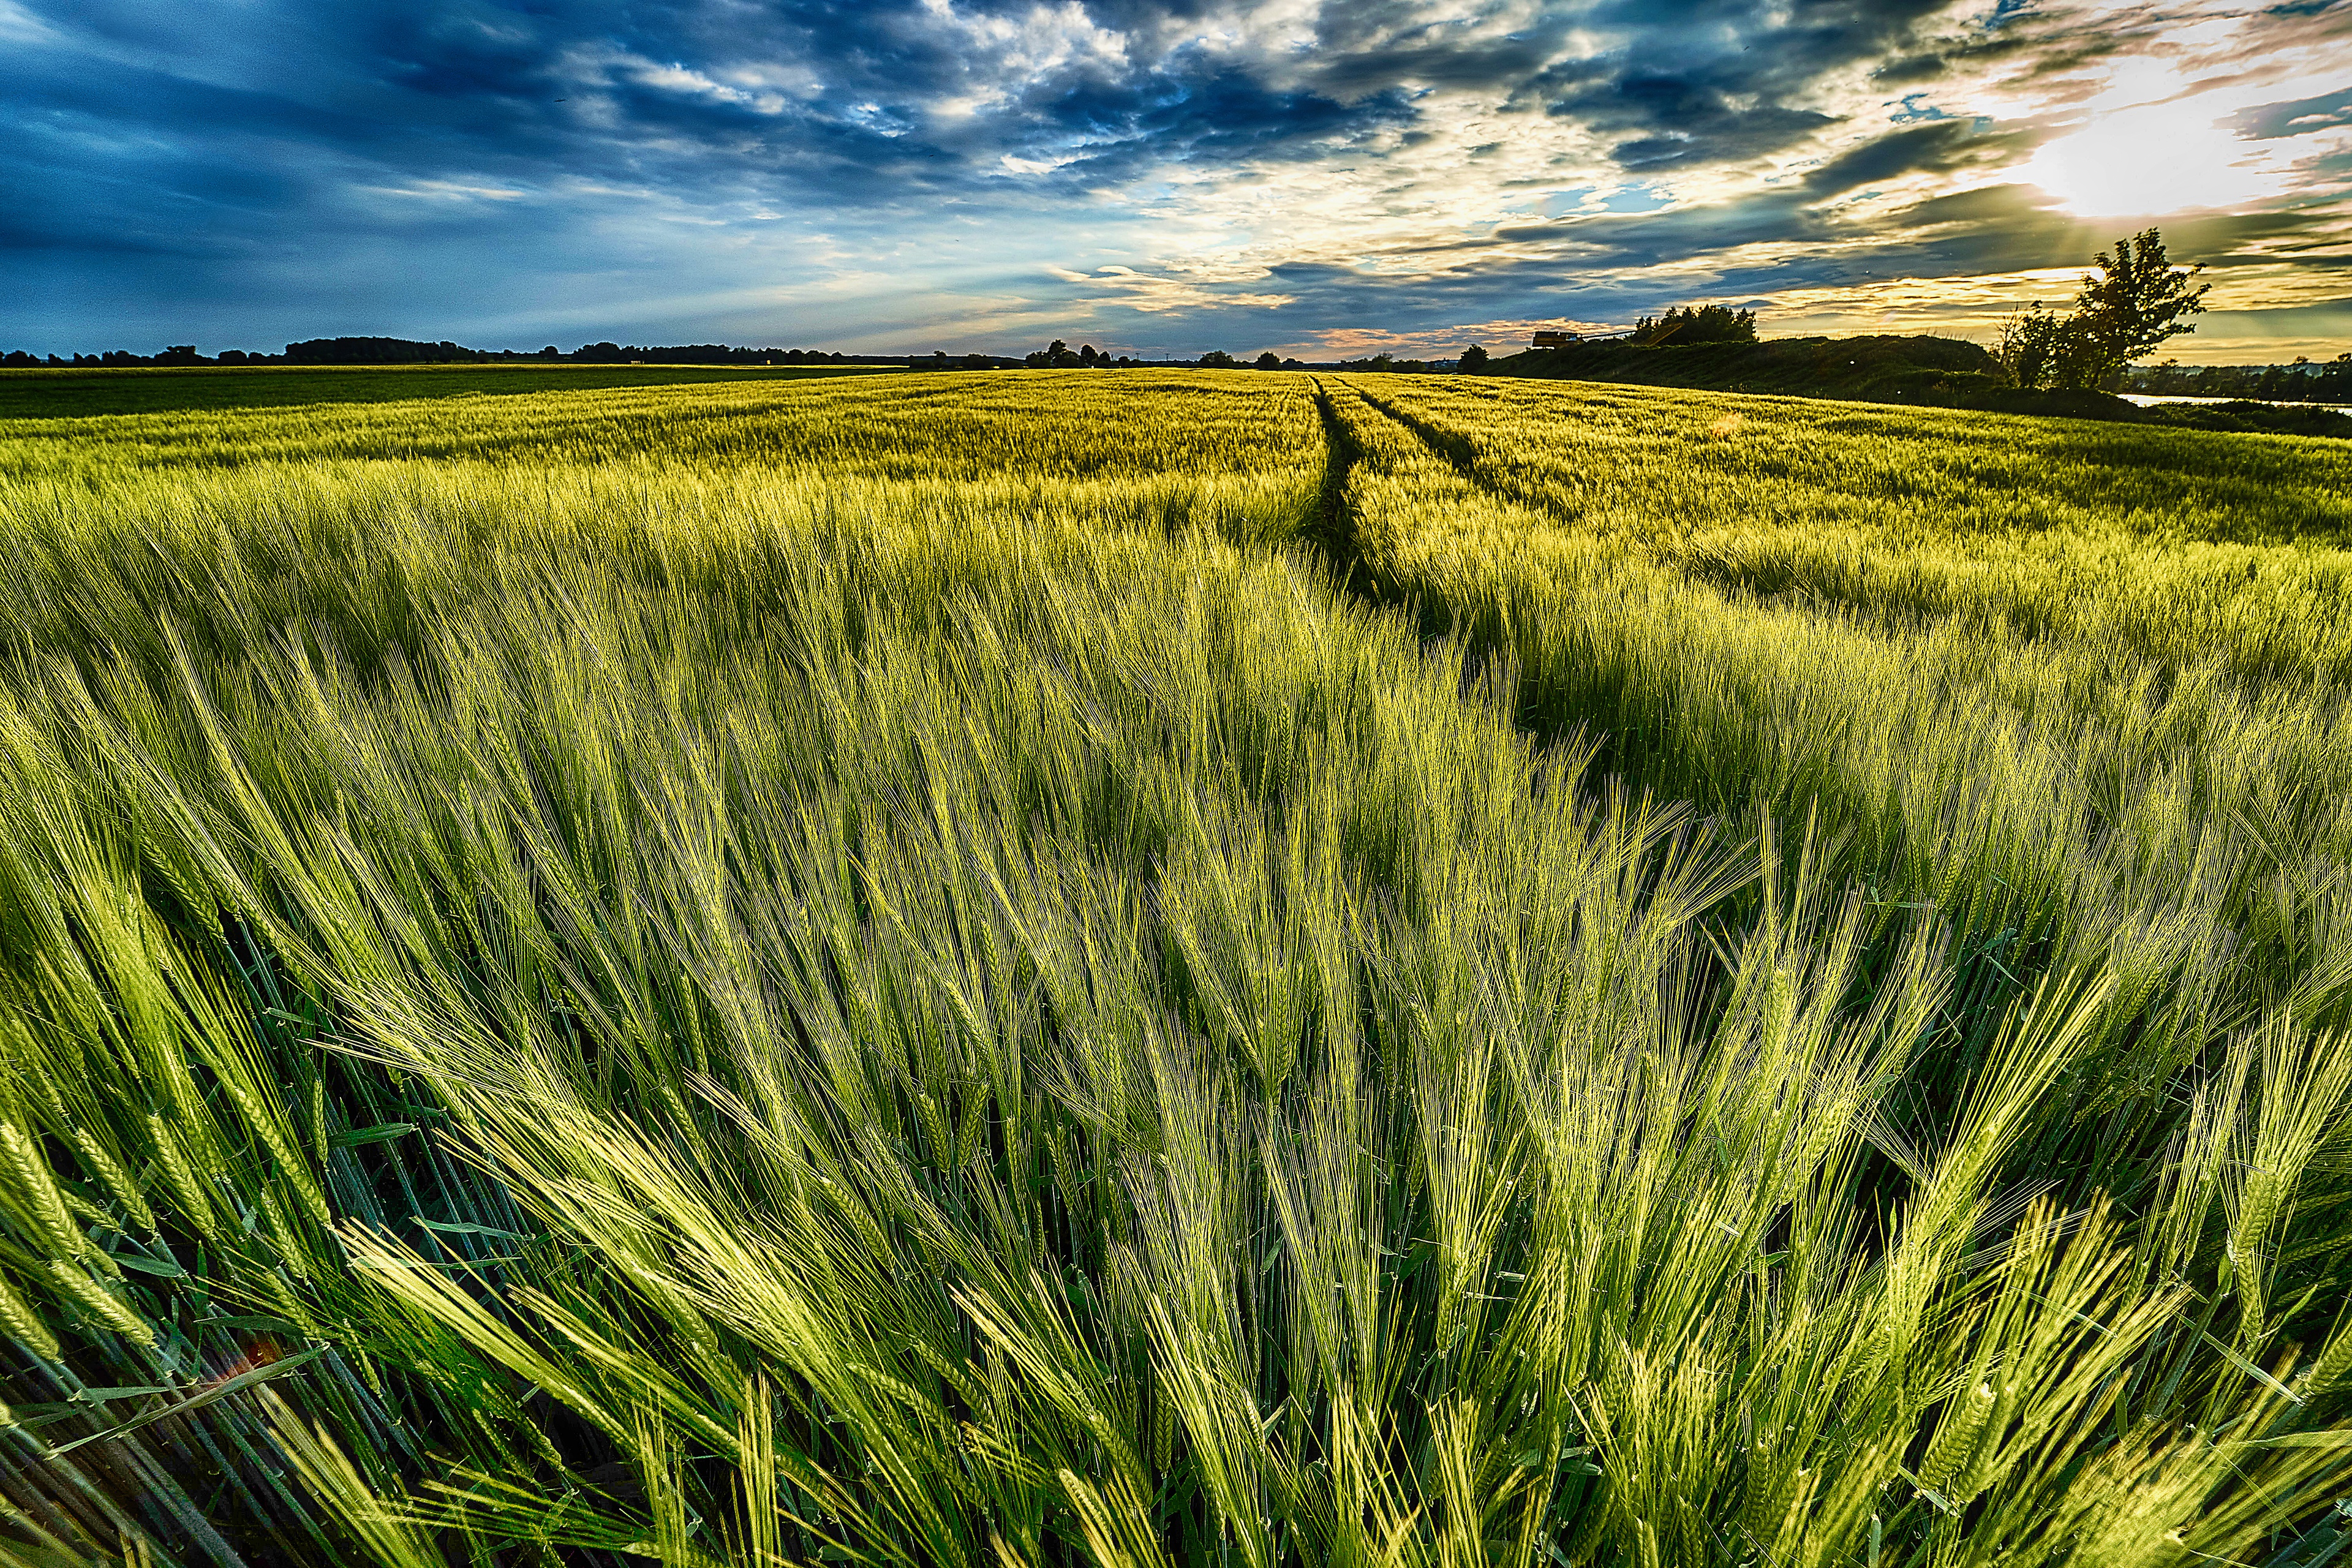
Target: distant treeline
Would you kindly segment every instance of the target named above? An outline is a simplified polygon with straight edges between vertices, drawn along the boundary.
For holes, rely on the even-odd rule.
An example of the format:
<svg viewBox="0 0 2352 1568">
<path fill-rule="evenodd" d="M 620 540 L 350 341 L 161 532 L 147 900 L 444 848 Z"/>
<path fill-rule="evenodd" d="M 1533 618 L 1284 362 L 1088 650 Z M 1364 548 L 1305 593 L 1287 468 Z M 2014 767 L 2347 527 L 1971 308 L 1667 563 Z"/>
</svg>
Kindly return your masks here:
<svg viewBox="0 0 2352 1568">
<path fill-rule="evenodd" d="M 853 354 L 816 350 L 702 344 L 642 347 L 599 341 L 567 353 L 551 344 L 534 352 L 475 349 L 446 340 L 435 342 L 381 337 L 336 337 L 290 342 L 278 354 L 230 349 L 207 357 L 192 345 L 172 345 L 151 356 L 118 350 L 93 354 L 42 355 L 20 350 L 0 354 L 0 365 L 10 368 L 248 365 L 356 366 L 423 364 L 544 363 L 715 365 L 888 364 L 928 370 L 990 370 L 1019 367 L 1108 369 L 1170 367 L 1346 370 L 1416 373 L 1454 369 L 1455 360 L 1398 360 L 1390 355 L 1309 365 L 1266 352 L 1246 362 L 1220 350 L 1194 360 L 1139 360 L 1082 344 L 1074 350 L 1062 339 L 1019 357 L 982 353 Z M 1472 349 L 1471 356 L 1483 364 L 1484 350 Z"/>
<path fill-rule="evenodd" d="M 2318 364 L 2301 355 L 2289 365 L 2183 367 L 2173 362 L 2130 372 L 2125 378 L 2126 390 L 2143 395 L 2286 402 L 2352 403 L 2352 352 Z"/>
<path fill-rule="evenodd" d="M 1432 360 L 1413 358 L 1400 359 L 1384 353 L 1366 358 L 1340 361 L 1329 365 L 1317 364 L 1302 366 L 1297 360 L 1287 361 L 1277 366 L 1263 366 L 1259 368 L 1284 368 L 1333 369 L 1343 372 L 1371 374 L 1414 374 L 1461 371 L 1465 374 L 1478 374 L 1487 361 L 1484 349 L 1473 343 L 1462 358 Z M 1465 365 L 1465 360 L 1475 354 L 1476 363 Z"/>
<path fill-rule="evenodd" d="M 839 363 L 906 364 L 908 356 L 853 355 L 814 350 L 701 344 L 669 346 L 619 345 L 607 341 L 586 344 L 568 353 L 551 344 L 536 352 L 478 350 L 446 341 L 431 342 L 381 337 L 336 337 L 291 342 L 279 354 L 230 349 L 207 358 L 193 345 L 172 345 L 151 356 L 118 350 L 91 354 L 38 355 L 19 349 L 0 355 L 0 365 L 14 368 L 273 364 L 316 365 L 374 365 L 446 363 L 545 363 L 746 365 Z"/>
</svg>

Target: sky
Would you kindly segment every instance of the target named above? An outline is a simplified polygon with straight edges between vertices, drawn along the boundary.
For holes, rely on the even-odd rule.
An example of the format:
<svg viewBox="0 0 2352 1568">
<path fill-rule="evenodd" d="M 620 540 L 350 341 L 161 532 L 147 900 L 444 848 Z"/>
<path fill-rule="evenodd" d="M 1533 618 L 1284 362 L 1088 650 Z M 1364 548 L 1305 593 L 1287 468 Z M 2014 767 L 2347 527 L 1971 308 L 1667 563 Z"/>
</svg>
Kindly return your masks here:
<svg viewBox="0 0 2352 1568">
<path fill-rule="evenodd" d="M 2166 352 L 2189 363 L 2331 358 L 2352 348 L 2352 0 L 0 0 L 0 350 L 276 349 L 293 338 L 374 333 L 500 348 L 714 342 L 872 353 L 1024 352 L 1055 337 L 1149 359 L 1273 350 L 1307 359 L 1516 349 L 1535 327 L 1605 330 L 1685 302 L 1755 308 L 1765 336 L 1927 331 L 1990 341 L 2000 317 L 2026 301 L 2068 300 L 2084 266 L 2116 237 L 2158 224 L 2175 261 L 2205 264 L 2210 313 Z"/>
</svg>

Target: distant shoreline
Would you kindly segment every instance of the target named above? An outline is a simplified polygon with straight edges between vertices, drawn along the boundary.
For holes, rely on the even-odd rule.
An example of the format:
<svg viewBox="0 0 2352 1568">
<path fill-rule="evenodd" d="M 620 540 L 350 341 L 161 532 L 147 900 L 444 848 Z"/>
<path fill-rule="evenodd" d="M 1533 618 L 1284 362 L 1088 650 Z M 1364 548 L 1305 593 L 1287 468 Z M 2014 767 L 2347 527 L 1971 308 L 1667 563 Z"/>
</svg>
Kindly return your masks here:
<svg viewBox="0 0 2352 1568">
<path fill-rule="evenodd" d="M 2268 407 L 2330 409 L 2352 416 L 2352 405 L 2312 400 L 2289 400 L 2150 395 L 2129 393 L 2115 394 L 2125 401 L 2142 406 L 2175 405 L 2213 405 L 2232 403 L 2250 403 Z"/>
</svg>

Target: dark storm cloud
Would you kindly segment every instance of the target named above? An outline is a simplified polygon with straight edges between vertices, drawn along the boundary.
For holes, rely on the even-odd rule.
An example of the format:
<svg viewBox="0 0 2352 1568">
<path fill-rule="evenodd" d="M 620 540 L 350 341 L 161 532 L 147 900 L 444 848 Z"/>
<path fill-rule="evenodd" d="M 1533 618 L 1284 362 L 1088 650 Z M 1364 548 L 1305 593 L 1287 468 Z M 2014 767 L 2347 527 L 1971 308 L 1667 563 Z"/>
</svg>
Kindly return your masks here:
<svg viewBox="0 0 2352 1568">
<path fill-rule="evenodd" d="M 1636 270 L 1762 246 L 1852 247 L 1884 237 L 1912 250 L 1924 265 L 1944 255 L 1956 243 L 1975 247 L 1975 271 L 2046 266 L 2053 236 L 2082 226 L 2050 211 L 2049 198 L 2032 186 L 1993 186 L 1917 203 L 1889 212 L 1847 213 L 1829 199 L 1864 186 L 1922 172 L 1943 173 L 1997 162 L 2032 144 L 2029 132 L 1976 132 L 1968 121 L 1944 121 L 1910 127 L 1865 142 L 1811 170 L 1793 184 L 1767 188 L 1724 201 L 1645 214 L 1575 216 L 1550 223 L 1500 227 L 1494 237 L 1502 242 L 1544 246 L 1594 270 Z M 1836 281 L 1856 269 L 1841 261 L 1813 260 L 1806 265 L 1806 282 Z M 1885 258 L 1868 251 L 1871 266 L 1860 270 L 1875 271 Z M 1939 234 L 1953 227 L 1966 231 L 1964 240 Z"/>
<path fill-rule="evenodd" d="M 238 19 L 241 38 L 283 37 L 266 49 L 238 45 L 206 61 L 200 42 L 152 24 L 152 12 L 51 2 L 46 19 L 61 37 L 96 46 L 97 60 L 62 49 L 20 53 L 0 77 L 19 128 L 47 132 L 56 159 L 79 137 L 82 166 L 47 166 L 62 186 L 121 158 L 127 136 L 142 174 L 162 139 L 226 167 L 247 167 L 261 144 L 292 168 L 342 155 L 372 161 L 391 175 L 441 179 L 454 173 L 674 181 L 683 187 L 746 184 L 842 202 L 883 203 L 1001 181 L 1004 153 L 1077 154 L 1093 175 L 1121 171 L 1148 142 L 1154 157 L 1259 158 L 1409 117 L 1394 90 L 1363 90 L 1344 102 L 1306 88 L 1268 86 L 1215 58 L 1180 47 L 1121 70 L 1077 58 L 1009 82 L 988 71 L 993 60 L 916 4 L 748 7 L 729 4 L 540 7 L 453 5 L 418 11 L 288 7 L 276 20 L 259 7 Z M 939 101 L 978 89 L 1002 100 L 965 129 L 930 123 Z M 961 16 L 982 26 L 1035 8 L 964 7 Z M 178 62 L 176 73 L 142 64 L 141 56 Z"/>
<path fill-rule="evenodd" d="M 1872 72 L 1872 81 L 1887 86 L 1906 86 L 1932 81 L 1946 75 L 1949 64 L 1942 55 L 1931 53 L 1914 56 L 1882 66 Z"/>
<path fill-rule="evenodd" d="M 1858 213 L 1816 203 L 1803 191 L 1769 191 L 1727 202 L 1647 215 L 1598 216 L 1500 230 L 1496 238 L 1522 247 L 1517 254 L 1417 279 L 1411 300 L 1434 308 L 1441 300 L 1454 321 L 1546 316 L 1609 323 L 1699 300 L 1751 304 L 1792 289 L 1868 286 L 1906 278 L 1968 278 L 2087 263 L 2116 237 L 2116 222 L 2063 213 L 2035 186 L 2008 184 L 1952 194 L 1887 210 Z M 2216 279 L 2239 267 L 2270 266 L 2306 249 L 2316 253 L 2306 265 L 2352 275 L 2352 258 L 2326 254 L 2341 247 L 2342 226 L 2330 214 L 2291 211 L 2195 216 L 2166 223 L 2163 230 L 2175 256 L 2203 259 Z M 1369 269 L 1281 268 L 1281 281 L 1307 313 L 1337 310 L 1381 282 Z M 2068 283 L 2053 288 L 2053 300 L 2072 294 Z"/>
<path fill-rule="evenodd" d="M 2293 101 L 2258 106 L 2242 111 L 2223 123 L 2248 138 L 2275 138 L 2297 135 L 2334 126 L 2352 124 L 2352 87 L 2344 90 Z"/>
<path fill-rule="evenodd" d="M 632 159 L 709 164 L 745 178 L 782 175 L 835 201 L 871 202 L 990 184 L 1003 178 L 1003 157 L 1050 158 L 1074 180 L 1121 176 L 1139 163 L 1294 156 L 1327 142 L 1410 118 L 1394 81 L 1351 84 L 1341 97 L 1302 85 L 1274 85 L 1181 38 L 1163 47 L 1038 58 L 1020 30 L 1075 33 L 1136 42 L 1129 29 L 1147 24 L 1162 33 L 1202 6 L 1097 4 L 1050 12 L 1033 4 L 961 5 L 949 16 L 915 0 L 844 6 L 804 3 L 753 7 L 715 1 L 599 10 L 565 8 L 562 29 L 486 53 L 478 37 L 504 27 L 406 29 L 398 52 L 416 59 L 420 82 L 472 92 L 495 80 L 520 84 L 540 99 L 582 90 L 618 110 L 618 124 L 576 127 L 573 140 L 627 147 Z M 957 125 L 934 114 L 942 102 L 978 94 L 988 107 Z M 680 82 L 681 72 L 704 78 L 700 88 Z"/>
<path fill-rule="evenodd" d="M 1966 121 L 1948 120 L 1916 125 L 1856 146 L 1804 174 L 1804 187 L 1818 195 L 1834 195 L 1916 173 L 1950 174 L 1973 167 L 1996 166 L 2031 149 L 2039 137 L 2030 131 L 1981 133 Z"/>
<path fill-rule="evenodd" d="M 956 296 L 990 318 L 1067 300 L 1134 325 L 1121 301 L 1171 322 L 1214 317 L 1225 296 L 1254 299 L 1252 320 L 1315 331 L 1374 313 L 1396 321 L 1655 304 L 1646 271 L 1698 268 L 1721 289 L 1812 288 L 1908 270 L 2026 268 L 2081 256 L 2089 226 L 2001 175 L 2051 132 L 2048 121 L 1984 122 L 1952 94 L 1994 72 L 2064 105 L 2090 93 L 2102 61 L 2159 45 L 2171 24 L 2154 0 L 2086 20 L 2062 3 L 1826 0 L 1332 0 L 1281 8 L 1247 0 L 0 0 L 0 246 L 23 261 L 7 321 L 86 320 L 91 300 L 142 299 L 171 320 L 242 321 L 301 309 L 285 331 L 393 330 L 386 309 L 537 325 L 609 300 L 651 297 L 679 332 L 720 332 L 735 297 L 834 269 L 918 300 L 950 256 L 1004 258 Z M 1276 184 L 1313 195 L 1325 166 L 1370 209 L 1475 179 L 1506 200 L 1597 189 L 1611 205 L 1654 205 L 1369 241 L 1353 257 L 1227 268 L 1155 295 L 1086 271 L 1143 278 L 1161 214 L 1196 226 L 1212 195 Z M 2352 97 L 2342 93 L 2250 108 L 2229 123 L 2252 141 L 2352 124 Z M 2309 214 L 2227 238 L 2251 257 L 2323 248 L 2329 221 Z M 2248 44 L 2341 32 L 2352 5 L 2267 12 Z M 1325 257 L 1347 248 L 1327 216 L 1297 248 Z M 1285 237 L 1263 212 L 1250 219 L 1263 256 Z"/>
<path fill-rule="evenodd" d="M 1531 243 L 1573 257 L 1589 268 L 1613 270 L 1638 269 L 1756 245 L 1829 240 L 1838 232 L 1834 220 L 1804 204 L 1799 192 L 1771 192 L 1730 202 L 1686 207 L 1655 214 L 1595 216 L 1550 225 L 1507 227 L 1497 231 L 1496 239 L 1525 244 Z"/>
<path fill-rule="evenodd" d="M 1293 158 L 1415 119 L 1414 97 L 1432 89 L 1494 89 L 1589 125 L 1632 169 L 1677 168 L 1780 149 L 1831 122 L 1829 115 L 1786 103 L 1815 76 L 1904 38 L 1932 0 L 1801 0 L 1775 26 L 1758 25 L 1745 3 L 1564 5 L 1541 10 L 1507 33 L 1464 31 L 1465 11 L 1396 0 L 1329 0 L 1311 22 L 1312 46 L 1284 60 L 1228 58 L 1187 27 L 1220 28 L 1231 8 L 1206 3 L 1104 0 L 1056 8 L 998 0 L 944 10 L 910 0 L 845 5 L 671 0 L 667 3 L 317 7 L 285 0 L 241 8 L 226 35 L 207 36 L 201 4 L 173 14 L 117 0 L 39 0 L 25 8 L 70 47 L 18 52 L 9 83 L 12 116 L 38 119 L 61 90 L 88 131 L 91 162 L 126 131 L 212 148 L 220 163 L 248 165 L 259 140 L 291 164 L 338 152 L 425 179 L 460 171 L 774 187 L 861 205 L 992 185 L 1006 177 L 1005 155 L 1065 169 L 1064 183 L 1123 178 L 1150 163 Z M 1552 63 L 1575 26 L 1624 34 L 1633 45 L 1589 61 Z M 1023 30 L 1050 34 L 1062 24 L 1118 41 L 1114 50 L 1024 50 Z M 986 97 L 986 110 L 950 123 L 932 112 L 943 100 Z"/>
<path fill-rule="evenodd" d="M 1809 88 L 1829 73 L 1913 43 L 1918 25 L 1944 9 L 1942 0 L 1808 0 L 1769 10 L 1735 0 L 1679 0 L 1645 4 L 1627 2 L 1598 7 L 1591 21 L 1627 29 L 1642 38 L 1639 49 L 1553 67 L 1534 83 L 1549 113 L 1574 121 L 1613 141 L 1612 154 L 1628 170 L 1641 171 L 1748 158 L 1778 152 L 1833 123 L 1836 117 L 1802 105 Z"/>
</svg>

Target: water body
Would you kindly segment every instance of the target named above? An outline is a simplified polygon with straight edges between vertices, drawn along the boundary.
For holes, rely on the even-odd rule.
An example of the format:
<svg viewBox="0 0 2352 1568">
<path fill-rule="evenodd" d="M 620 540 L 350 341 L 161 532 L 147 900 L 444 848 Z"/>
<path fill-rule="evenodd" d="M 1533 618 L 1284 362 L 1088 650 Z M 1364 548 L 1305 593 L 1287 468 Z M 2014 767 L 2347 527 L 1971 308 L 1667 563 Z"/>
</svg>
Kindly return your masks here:
<svg viewBox="0 0 2352 1568">
<path fill-rule="evenodd" d="M 2352 415 L 2352 409 L 2336 405 L 2319 404 L 2303 400 L 2265 400 L 2262 399 L 2120 394 L 2126 400 L 2138 405 L 2214 405 L 2231 402 L 2248 402 L 2273 407 L 2296 408 L 2309 407 L 2334 408 L 2337 412 Z"/>
</svg>

